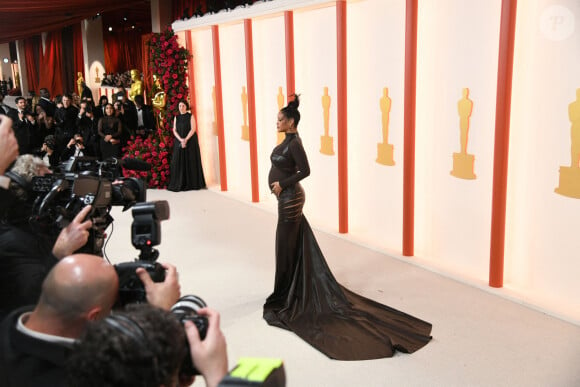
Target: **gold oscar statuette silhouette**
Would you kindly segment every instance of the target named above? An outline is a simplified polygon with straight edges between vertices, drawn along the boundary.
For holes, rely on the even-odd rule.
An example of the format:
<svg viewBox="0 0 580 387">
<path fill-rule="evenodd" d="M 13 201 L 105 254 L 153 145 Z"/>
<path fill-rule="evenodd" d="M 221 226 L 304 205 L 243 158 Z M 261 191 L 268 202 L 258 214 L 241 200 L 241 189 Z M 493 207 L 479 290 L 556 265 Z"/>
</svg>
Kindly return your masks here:
<svg viewBox="0 0 580 387">
<path fill-rule="evenodd" d="M 85 81 L 83 76 L 81 72 L 78 72 L 77 75 L 78 75 L 77 82 L 77 87 L 78 95 L 79 97 L 82 93 L 84 81 Z"/>
<path fill-rule="evenodd" d="M 143 95 L 143 84 L 141 80 L 141 76 L 140 71 L 136 69 L 132 69 L 130 72 L 132 81 L 129 92 L 129 99 L 134 102 L 134 98 L 138 95 Z"/>
<path fill-rule="evenodd" d="M 214 118 L 212 125 L 213 130 L 213 134 L 216 136 L 218 135 L 217 122 L 217 103 L 215 90 L 215 86 L 213 86 L 211 96 L 212 94 L 213 108 L 213 120 Z"/>
<path fill-rule="evenodd" d="M 473 106 L 473 102 L 468 98 L 469 94 L 469 88 L 463 88 L 462 97 L 458 103 L 458 112 L 460 119 L 460 147 L 461 149 L 459 153 L 453 153 L 453 169 L 450 173 L 457 178 L 466 179 L 475 179 L 476 177 L 474 170 L 474 155 L 467 153 L 468 138 L 470 122 L 470 117 L 472 113 Z"/>
<path fill-rule="evenodd" d="M 576 100 L 569 104 L 568 111 L 571 124 L 571 161 L 570 166 L 560 166 L 559 173 L 559 185 L 555 190 L 555 192 L 561 195 L 573 198 L 580 198 L 580 87 L 576 91 Z"/>
<path fill-rule="evenodd" d="M 165 116 L 165 112 L 164 108 L 166 104 L 166 100 L 165 93 L 161 87 L 160 83 L 160 79 L 158 75 L 154 74 L 153 77 L 153 90 L 154 96 L 152 100 L 152 104 L 156 113 L 156 117 L 157 129 L 162 127 L 163 120 Z"/>
<path fill-rule="evenodd" d="M 283 88 L 279 86 L 278 90 L 277 101 L 279 111 L 284 107 L 285 99 L 283 92 L 282 93 Z M 277 144 L 279 144 L 283 141 L 285 137 L 285 133 L 281 132 L 277 132 Z"/>
<path fill-rule="evenodd" d="M 246 88 L 244 85 L 242 88 L 241 98 L 243 115 L 243 125 L 241 126 L 242 132 L 241 140 L 249 141 L 249 132 L 247 104 L 247 95 Z"/>
<path fill-rule="evenodd" d="M 328 94 L 328 87 L 324 87 L 324 94 L 322 97 L 322 102 L 324 122 L 324 134 L 321 138 L 321 146 L 320 153 L 328 155 L 334 155 L 333 144 L 333 138 L 329 134 L 329 113 L 331 101 L 331 98 Z"/>
<path fill-rule="evenodd" d="M 99 70 L 98 65 L 95 69 L 96 76 L 95 79 L 95 83 L 101 83 L 101 79 L 99 77 Z"/>
<path fill-rule="evenodd" d="M 386 86 L 383 90 L 383 95 L 380 99 L 380 108 L 382 116 L 382 136 L 383 140 L 382 143 L 377 143 L 377 157 L 376 162 L 380 164 L 392 166 L 396 164 L 393 158 L 393 145 L 388 143 L 389 118 L 391 107 L 391 99 L 388 95 L 388 89 Z"/>
</svg>

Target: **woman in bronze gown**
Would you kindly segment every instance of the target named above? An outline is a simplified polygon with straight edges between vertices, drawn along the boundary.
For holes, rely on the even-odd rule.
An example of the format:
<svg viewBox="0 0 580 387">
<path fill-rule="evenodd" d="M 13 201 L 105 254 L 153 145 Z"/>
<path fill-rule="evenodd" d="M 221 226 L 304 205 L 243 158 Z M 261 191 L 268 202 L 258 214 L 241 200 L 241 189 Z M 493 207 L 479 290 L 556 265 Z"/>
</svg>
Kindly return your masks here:
<svg viewBox="0 0 580 387">
<path fill-rule="evenodd" d="M 201 161 L 201 158 L 195 118 L 189 111 L 188 103 L 184 101 L 180 101 L 178 106 L 180 114 L 174 118 L 173 129 L 173 133 L 175 137 L 172 159 L 170 167 L 170 182 L 167 190 L 174 191 L 198 190 L 206 187 Z"/>
<path fill-rule="evenodd" d="M 286 134 L 284 141 L 274 148 L 271 157 L 272 166 L 269 175 L 269 182 L 272 193 L 278 197 L 278 220 L 276 234 L 276 269 L 274 291 L 266 300 L 263 315 L 268 324 L 290 330 L 331 358 L 342 360 L 361 360 L 391 357 L 396 350 L 410 354 L 430 342 L 431 324 L 407 314 L 358 295 L 341 286 L 335 279 L 326 262 L 302 210 L 305 200 L 305 194 L 299 182 L 310 174 L 309 164 L 297 128 L 300 118 L 298 97 L 294 95 L 294 100 L 278 113 L 277 130 Z"/>
</svg>

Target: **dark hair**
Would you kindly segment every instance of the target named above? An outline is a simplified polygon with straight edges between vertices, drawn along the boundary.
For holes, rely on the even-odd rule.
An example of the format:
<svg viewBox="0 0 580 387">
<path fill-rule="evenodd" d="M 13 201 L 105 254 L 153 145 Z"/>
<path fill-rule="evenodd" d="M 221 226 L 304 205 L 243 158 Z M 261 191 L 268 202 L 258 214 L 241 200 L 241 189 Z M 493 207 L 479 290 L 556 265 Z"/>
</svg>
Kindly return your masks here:
<svg viewBox="0 0 580 387">
<path fill-rule="evenodd" d="M 55 150 L 56 146 L 56 140 L 54 135 L 47 135 L 44 139 L 43 141 L 47 146 L 49 148 L 52 150 Z"/>
<path fill-rule="evenodd" d="M 141 95 L 136 95 L 134 98 L 134 102 L 139 104 L 141 106 L 145 105 L 144 104 L 144 97 Z"/>
<path fill-rule="evenodd" d="M 99 99 L 99 105 L 102 106 L 102 102 L 104 101 L 108 102 L 108 97 L 106 95 L 102 95 Z"/>
<path fill-rule="evenodd" d="M 184 329 L 176 317 L 171 313 L 147 304 L 130 304 L 123 312 L 117 312 L 103 320 L 90 324 L 73 351 L 68 366 L 69 384 L 76 386 L 122 386 L 157 387 L 161 385 L 170 385 L 172 377 L 176 375 L 186 353 Z"/>
<path fill-rule="evenodd" d="M 187 110 L 191 109 L 190 108 L 190 107 L 187 101 L 185 100 L 180 100 L 178 104 L 178 106 L 180 102 L 181 103 L 185 104 Z"/>
<path fill-rule="evenodd" d="M 294 126 L 297 127 L 300 120 L 300 112 L 298 111 L 299 101 L 299 96 L 295 94 L 291 96 L 292 100 L 288 102 L 287 106 L 281 109 L 280 111 L 284 116 L 285 118 L 294 120 Z"/>
<path fill-rule="evenodd" d="M 20 100 L 27 100 L 23 97 L 21 96 L 16 98 L 15 97 L 15 101 L 16 105 Z"/>
</svg>

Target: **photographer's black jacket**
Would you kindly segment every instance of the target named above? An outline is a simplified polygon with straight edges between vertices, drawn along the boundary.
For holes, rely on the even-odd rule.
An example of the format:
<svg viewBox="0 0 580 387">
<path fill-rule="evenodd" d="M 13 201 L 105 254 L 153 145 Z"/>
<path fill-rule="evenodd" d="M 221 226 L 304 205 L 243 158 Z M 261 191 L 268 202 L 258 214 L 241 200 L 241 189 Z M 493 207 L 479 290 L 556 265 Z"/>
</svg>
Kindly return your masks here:
<svg viewBox="0 0 580 387">
<path fill-rule="evenodd" d="M 12 312 L 0 325 L 0 386 L 7 387 L 50 386 L 65 386 L 66 372 L 65 363 L 72 350 L 60 344 L 44 341 L 27 335 L 16 329 L 18 318 L 24 313 L 30 311 L 33 307 L 25 307 Z"/>
<path fill-rule="evenodd" d="M 41 291 L 42 282 L 50 270 L 58 261 L 52 254 L 53 240 L 34 231 L 26 226 L 17 226 L 4 223 L 0 223 L 0 319 L 11 311 L 19 307 L 36 304 Z"/>
</svg>

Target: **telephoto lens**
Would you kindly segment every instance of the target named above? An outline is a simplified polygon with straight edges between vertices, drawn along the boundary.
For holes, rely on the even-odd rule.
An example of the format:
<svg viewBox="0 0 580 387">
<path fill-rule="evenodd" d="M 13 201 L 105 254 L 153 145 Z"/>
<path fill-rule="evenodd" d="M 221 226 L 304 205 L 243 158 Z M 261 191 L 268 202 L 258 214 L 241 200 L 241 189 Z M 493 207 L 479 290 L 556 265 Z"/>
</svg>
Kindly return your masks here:
<svg viewBox="0 0 580 387">
<path fill-rule="evenodd" d="M 180 298 L 177 302 L 171 309 L 171 311 L 179 320 L 183 324 L 187 321 L 192 321 L 198 330 L 200 339 L 204 340 L 206 336 L 208 327 L 208 322 L 207 317 L 198 315 L 198 310 L 207 306 L 204 300 L 197 296 L 193 295 L 187 295 Z M 179 372 L 183 375 L 189 376 L 200 375 L 199 371 L 194 368 L 188 340 L 186 339 L 186 355 Z"/>
</svg>

